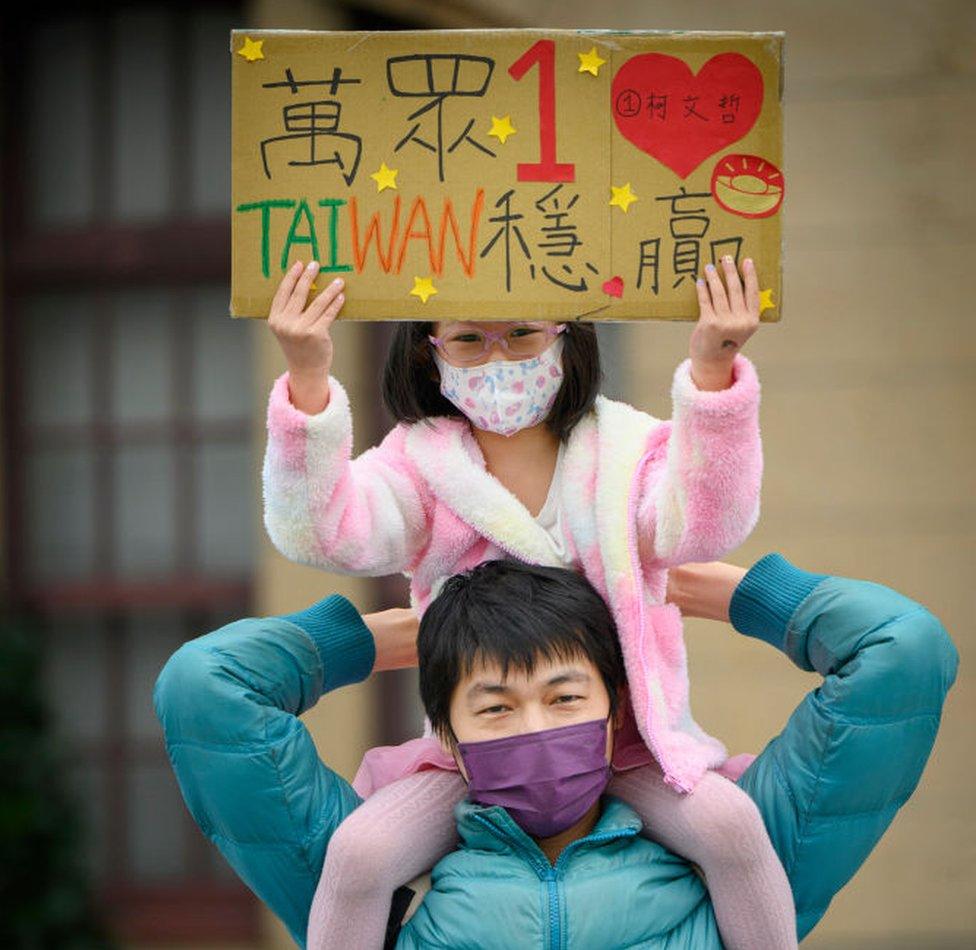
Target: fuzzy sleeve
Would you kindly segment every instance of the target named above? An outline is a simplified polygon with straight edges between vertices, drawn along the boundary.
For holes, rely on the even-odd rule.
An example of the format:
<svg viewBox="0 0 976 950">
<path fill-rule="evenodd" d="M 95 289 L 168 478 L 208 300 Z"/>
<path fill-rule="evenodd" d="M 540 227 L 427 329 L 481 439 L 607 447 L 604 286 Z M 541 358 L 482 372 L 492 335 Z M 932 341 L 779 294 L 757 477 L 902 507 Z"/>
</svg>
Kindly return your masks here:
<svg viewBox="0 0 976 950">
<path fill-rule="evenodd" d="M 264 525 L 274 546 L 290 560 L 338 573 L 361 576 L 380 576 L 408 570 L 429 541 L 428 504 L 423 483 L 403 449 L 406 426 L 395 426 L 380 444 L 352 459 L 353 430 L 348 395 L 336 378 L 329 377 L 330 401 L 323 411 L 312 416 L 297 409 L 290 401 L 287 372 L 276 379 L 269 398 L 267 418 L 267 445 L 263 465 Z"/>
<path fill-rule="evenodd" d="M 675 371 L 672 388 L 673 414 L 670 422 L 658 427 L 652 434 L 637 473 L 637 526 L 642 565 L 649 568 L 720 559 L 743 542 L 758 521 L 763 462 L 759 426 L 760 384 L 753 364 L 740 352 L 732 363 L 733 382 L 725 391 L 701 391 L 692 380 L 690 358 L 682 362 Z"/>
</svg>

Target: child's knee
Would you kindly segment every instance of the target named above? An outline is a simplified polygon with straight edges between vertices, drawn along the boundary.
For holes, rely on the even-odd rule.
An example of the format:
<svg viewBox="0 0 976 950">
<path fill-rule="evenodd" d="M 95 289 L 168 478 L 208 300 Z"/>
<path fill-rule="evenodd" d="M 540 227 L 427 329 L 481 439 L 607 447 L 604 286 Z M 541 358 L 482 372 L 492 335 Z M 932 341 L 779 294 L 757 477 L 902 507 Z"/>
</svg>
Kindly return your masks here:
<svg viewBox="0 0 976 950">
<path fill-rule="evenodd" d="M 396 866 L 397 847 L 403 843 L 400 835 L 388 833 L 367 818 L 361 807 L 351 813 L 337 828 L 327 846 L 325 862 L 336 878 L 339 888 L 357 891 L 395 885 L 387 879 L 389 869 Z"/>
<path fill-rule="evenodd" d="M 772 846 L 761 814 L 755 802 L 735 784 L 723 779 L 727 786 L 710 795 L 707 804 L 695 818 L 699 836 L 703 839 L 707 851 L 713 858 L 724 863 L 740 865 L 745 868 L 754 864 L 764 856 Z"/>
</svg>

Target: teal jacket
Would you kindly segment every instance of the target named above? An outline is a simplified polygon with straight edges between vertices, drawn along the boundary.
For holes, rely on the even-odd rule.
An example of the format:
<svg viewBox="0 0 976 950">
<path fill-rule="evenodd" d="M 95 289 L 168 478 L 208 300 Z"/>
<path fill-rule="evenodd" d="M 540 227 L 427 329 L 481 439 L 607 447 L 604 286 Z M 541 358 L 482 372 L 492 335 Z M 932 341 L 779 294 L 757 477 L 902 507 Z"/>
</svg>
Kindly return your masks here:
<svg viewBox="0 0 976 950">
<path fill-rule="evenodd" d="M 730 614 L 734 629 L 781 649 L 795 665 L 824 677 L 738 781 L 756 802 L 792 885 L 801 940 L 823 915 L 833 896 L 853 875 L 916 787 L 936 736 L 944 699 L 957 674 L 958 654 L 942 624 L 927 608 L 880 584 L 804 572 L 772 553 L 752 566 L 733 594 Z M 166 663 L 155 684 L 154 701 L 173 767 L 191 815 L 252 890 L 282 919 L 298 944 L 304 948 L 308 913 L 332 832 L 360 800 L 348 783 L 322 762 L 299 715 L 314 705 L 324 692 L 367 678 L 376 656 L 372 638 L 353 605 L 335 594 L 297 614 L 240 620 L 184 644 Z M 405 924 L 391 928 L 392 940 L 398 948 L 549 948 L 607 950 L 618 948 L 721 948 L 708 894 L 690 864 L 640 835 L 640 819 L 626 803 L 607 794 L 595 831 L 567 848 L 553 867 L 503 809 L 463 802 L 456 807 L 461 846 L 438 863 L 424 901 Z"/>
</svg>

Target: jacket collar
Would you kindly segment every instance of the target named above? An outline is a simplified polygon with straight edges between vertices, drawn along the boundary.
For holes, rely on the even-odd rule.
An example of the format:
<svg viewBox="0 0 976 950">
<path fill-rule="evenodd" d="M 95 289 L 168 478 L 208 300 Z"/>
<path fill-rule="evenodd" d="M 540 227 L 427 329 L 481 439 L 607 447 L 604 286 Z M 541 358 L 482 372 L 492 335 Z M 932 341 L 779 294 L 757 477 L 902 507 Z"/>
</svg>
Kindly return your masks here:
<svg viewBox="0 0 976 950">
<path fill-rule="evenodd" d="M 485 806 L 472 802 L 465 798 L 457 803 L 454 810 L 458 833 L 464 849 L 503 852 L 517 851 L 537 865 L 541 861 L 547 869 L 551 865 L 537 844 L 512 818 L 502 806 Z M 598 846 L 606 840 L 635 835 L 642 829 L 642 821 L 633 808 L 621 799 L 606 793 L 601 798 L 602 811 L 593 831 L 570 845 L 574 850 Z"/>
<path fill-rule="evenodd" d="M 450 417 L 437 417 L 411 425 L 405 441 L 406 453 L 433 491 L 461 520 L 513 556 L 528 563 L 557 566 L 562 564 L 554 555 L 547 534 L 522 503 L 487 470 L 484 457 L 467 421 Z"/>
</svg>

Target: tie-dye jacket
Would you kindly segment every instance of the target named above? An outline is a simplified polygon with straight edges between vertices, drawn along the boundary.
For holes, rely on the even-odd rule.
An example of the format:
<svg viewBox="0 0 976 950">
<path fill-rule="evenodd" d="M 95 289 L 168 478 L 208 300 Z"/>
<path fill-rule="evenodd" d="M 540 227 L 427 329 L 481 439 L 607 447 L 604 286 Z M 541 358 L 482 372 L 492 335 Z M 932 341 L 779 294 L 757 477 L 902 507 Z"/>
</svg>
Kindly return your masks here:
<svg viewBox="0 0 976 950">
<path fill-rule="evenodd" d="M 620 769 L 647 762 L 649 748 L 674 788 L 690 791 L 707 769 L 722 765 L 727 756 L 723 744 L 703 731 L 691 717 L 685 648 L 679 609 L 665 601 L 668 567 L 724 557 L 746 538 L 758 520 L 762 462 L 759 420 L 760 385 L 753 365 L 741 352 L 733 360 L 733 383 L 723 391 L 702 391 L 693 383 L 689 358 L 676 367 L 672 385 L 673 419 L 662 421 L 625 403 L 598 395 L 593 409 L 573 428 L 565 448 L 559 503 L 568 547 L 576 564 L 609 604 L 618 626 L 637 729 L 621 742 L 613 762 Z M 338 573 L 374 577 L 403 571 L 411 580 L 411 604 L 421 616 L 445 578 L 491 558 L 513 556 L 528 563 L 557 564 L 543 529 L 522 503 L 491 474 L 466 419 L 443 417 L 394 427 L 380 443 L 352 459 L 352 421 L 348 397 L 340 382 L 330 376 L 330 402 L 320 414 L 304 414 L 290 402 L 286 372 L 272 385 L 267 414 L 268 442 L 263 466 L 264 522 L 272 543 L 288 559 Z M 392 757 L 361 772 L 355 784 L 361 794 L 425 766 L 456 767 L 428 730 L 423 738 L 390 750 Z"/>
</svg>

